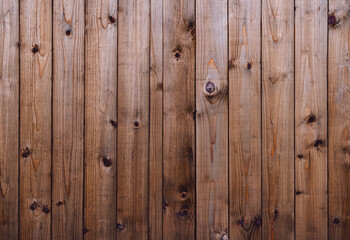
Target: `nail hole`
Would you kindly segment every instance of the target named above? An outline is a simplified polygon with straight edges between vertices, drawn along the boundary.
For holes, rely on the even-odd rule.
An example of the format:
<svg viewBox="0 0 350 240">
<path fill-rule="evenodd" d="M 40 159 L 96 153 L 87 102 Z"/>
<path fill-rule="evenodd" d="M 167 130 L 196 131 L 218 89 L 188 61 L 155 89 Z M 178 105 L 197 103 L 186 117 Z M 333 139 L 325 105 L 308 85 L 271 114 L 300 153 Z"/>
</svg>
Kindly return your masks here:
<svg viewBox="0 0 350 240">
<path fill-rule="evenodd" d="M 35 44 L 32 49 L 32 53 L 37 53 L 39 50 L 39 48 L 37 44 Z"/>
</svg>

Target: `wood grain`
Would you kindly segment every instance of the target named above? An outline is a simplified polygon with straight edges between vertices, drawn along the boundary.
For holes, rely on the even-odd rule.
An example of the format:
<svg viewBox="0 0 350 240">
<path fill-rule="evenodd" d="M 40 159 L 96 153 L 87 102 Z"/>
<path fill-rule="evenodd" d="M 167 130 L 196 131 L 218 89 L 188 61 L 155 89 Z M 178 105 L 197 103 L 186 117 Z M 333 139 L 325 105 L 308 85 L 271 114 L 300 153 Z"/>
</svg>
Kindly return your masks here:
<svg viewBox="0 0 350 240">
<path fill-rule="evenodd" d="M 83 0 L 71 1 L 58 0 L 60 1 L 54 1 L 53 11 L 53 113 L 52 178 L 52 239 L 83 239 L 83 151 L 84 129 L 84 4 Z"/>
<path fill-rule="evenodd" d="M 228 71 L 228 36 L 227 1 L 215 0 L 196 0 L 196 7 L 196 107 L 197 111 L 196 120 L 196 152 L 197 160 L 196 164 L 197 187 L 196 191 L 197 197 L 197 222 L 196 220 L 197 239 L 228 239 L 228 165 L 228 83 L 227 79 Z"/>
<path fill-rule="evenodd" d="M 117 129 L 117 58 L 117 1 L 109 0 L 111 1 L 88 0 L 86 3 L 86 25 L 85 48 L 85 165 L 85 182 L 84 205 L 85 209 L 84 224 L 85 239 L 116 239 L 116 177 L 117 155 L 116 151 Z"/>
<path fill-rule="evenodd" d="M 163 222 L 163 239 L 195 239 L 195 233 L 195 124 L 194 116 L 195 112 L 195 0 L 183 0 L 179 1 L 167 0 L 164 3 L 164 73 L 164 137 L 163 141 L 164 147 L 164 155 L 163 193 L 164 197 Z"/>
<path fill-rule="evenodd" d="M 264 239 L 294 239 L 294 10 L 294 1 L 286 0 L 263 0 L 262 5 L 262 119 L 262 151 L 263 211 L 263 230 L 262 234 Z"/>
<path fill-rule="evenodd" d="M 329 188 L 329 239 L 333 239 L 337 240 L 350 238 L 350 185 L 349 181 L 350 177 L 349 167 L 350 159 L 350 136 L 349 138 L 350 124 L 349 120 L 350 114 L 349 70 L 350 71 L 349 57 L 350 49 L 349 47 L 350 35 L 349 3 L 344 0 L 329 0 L 329 15 L 328 19 L 329 27 L 328 52 L 328 110 L 329 132 L 328 137 L 329 149 Z"/>
<path fill-rule="evenodd" d="M 0 239 L 18 239 L 18 182 L 19 156 L 18 152 L 19 138 L 19 86 L 19 50 L 18 46 L 19 40 L 19 1 L 0 0 L 0 4 L 1 8 L 0 13 L 0 87 L 1 91 L 0 98 L 0 153 L 0 189 L 1 193 L 0 200 Z"/>
<path fill-rule="evenodd" d="M 50 239 L 51 231 L 51 116 L 52 66 L 52 29 L 52 1 L 46 0 L 33 0 L 31 1 L 20 1 L 20 34 L 21 38 L 20 53 L 20 147 L 21 151 L 20 166 L 20 239 Z"/>
<path fill-rule="evenodd" d="M 327 149 L 326 145 L 327 137 L 327 37 L 327 0 L 310 1 L 296 0 L 295 3 L 296 8 L 295 17 L 295 133 L 295 204 L 296 224 L 295 229 L 296 235 L 296 239 L 327 239 Z"/>
<path fill-rule="evenodd" d="M 162 194 L 163 182 L 162 184 L 163 168 L 163 0 L 151 0 L 151 12 L 150 47 L 150 114 L 150 129 L 149 170 L 149 213 L 149 239 L 160 240 L 162 239 L 163 226 L 162 209 Z"/>
<path fill-rule="evenodd" d="M 261 226 L 262 222 L 261 217 L 261 69 L 261 1 L 230 0 L 229 3 L 229 161 L 230 163 L 229 167 L 230 215 L 230 239 L 261 239 Z"/>
<path fill-rule="evenodd" d="M 117 235 L 118 239 L 148 239 L 148 179 L 149 157 L 149 107 L 150 67 L 149 63 L 150 47 L 150 4 L 149 0 L 119 0 L 118 31 L 119 35 L 118 44 L 118 154 L 118 175 L 117 184 L 118 188 L 117 197 Z"/>
</svg>

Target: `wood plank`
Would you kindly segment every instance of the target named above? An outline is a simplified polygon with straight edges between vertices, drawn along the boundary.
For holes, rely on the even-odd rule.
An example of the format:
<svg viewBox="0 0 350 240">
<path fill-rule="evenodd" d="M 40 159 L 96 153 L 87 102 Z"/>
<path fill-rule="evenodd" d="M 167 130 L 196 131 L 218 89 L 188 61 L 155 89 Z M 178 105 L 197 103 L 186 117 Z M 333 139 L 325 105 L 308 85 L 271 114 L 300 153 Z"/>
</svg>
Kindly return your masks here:
<svg viewBox="0 0 350 240">
<path fill-rule="evenodd" d="M 230 215 L 230 233 L 231 239 L 260 239 L 261 237 L 261 163 L 261 53 L 261 1 L 230 0 L 229 5 L 229 121 L 229 157 Z"/>
<path fill-rule="evenodd" d="M 349 71 L 350 71 L 349 57 L 350 51 L 349 45 L 350 37 L 350 20 L 348 16 L 349 6 L 347 2 L 342 0 L 329 0 L 329 11 L 328 22 L 329 26 L 328 53 L 328 100 L 329 142 L 329 188 L 329 239 L 350 239 L 350 185 L 349 181 L 350 177 L 349 167 L 350 159 L 350 120 L 350 113 Z"/>
<path fill-rule="evenodd" d="M 288 0 L 263 0 L 262 5 L 262 119 L 262 152 L 263 210 L 263 230 L 262 234 L 264 239 L 294 239 L 294 10 L 294 1 Z"/>
<path fill-rule="evenodd" d="M 196 37 L 197 41 L 196 50 L 196 107 L 197 111 L 196 120 L 196 130 L 197 182 L 197 187 L 196 191 L 197 197 L 197 222 L 196 220 L 197 239 L 228 239 L 228 153 L 228 83 L 227 79 L 228 71 L 228 30 L 227 7 L 228 5 L 226 0 L 196 0 Z"/>
<path fill-rule="evenodd" d="M 118 187 L 117 198 L 117 239 L 148 239 L 148 180 L 149 158 L 149 90 L 150 67 L 149 63 L 150 47 L 150 0 L 119 0 L 119 6 L 118 25 L 119 29 L 118 50 L 118 147 L 117 185 Z"/>
<path fill-rule="evenodd" d="M 84 129 L 84 4 L 83 0 L 71 1 L 58 0 L 53 2 L 53 86 L 53 133 L 52 176 L 52 239 L 83 239 L 83 151 Z"/>
<path fill-rule="evenodd" d="M 84 225 L 85 239 L 116 239 L 116 177 L 117 155 L 116 151 L 117 127 L 117 114 L 116 110 L 117 104 L 117 14 L 118 5 L 117 1 L 111 0 L 102 2 L 98 0 L 87 0 L 86 6 L 85 67 L 85 168 Z"/>
<path fill-rule="evenodd" d="M 163 187 L 162 183 L 163 171 L 163 101 L 163 21 L 163 0 L 151 0 L 151 12 L 150 47 L 150 118 L 150 143 L 149 156 L 150 154 L 149 176 L 149 239 L 160 240 L 162 239 L 163 224 L 162 217 L 162 199 L 163 195 L 162 191 Z"/>
<path fill-rule="evenodd" d="M 52 1 L 48 0 L 34 0 L 32 1 L 20 1 L 20 34 L 21 38 L 20 57 L 20 145 L 21 152 L 20 169 L 20 239 L 50 239 L 51 231 L 51 116 L 52 58 Z"/>
<path fill-rule="evenodd" d="M 19 1 L 4 0 L 0 0 L 0 4 L 1 8 L 0 13 L 0 87 L 1 91 L 0 98 L 0 153 L 0 189 L 1 193 L 0 202 L 0 239 L 18 239 L 18 180 L 19 156 L 18 152 L 19 136 L 19 113 L 19 50 L 18 46 L 19 40 Z"/>
<path fill-rule="evenodd" d="M 195 121 L 193 117 L 195 112 L 195 0 L 189 0 L 177 1 L 167 0 L 164 3 L 164 91 L 164 154 L 163 193 L 164 197 L 163 234 L 163 239 L 195 239 L 195 160 L 194 156 L 195 152 Z"/>
<path fill-rule="evenodd" d="M 295 204 L 296 224 L 295 229 L 296 235 L 296 239 L 327 239 L 327 149 L 326 145 L 327 137 L 327 37 L 327 0 L 308 1 L 296 0 L 295 3 L 296 8 L 295 17 L 295 133 Z"/>
</svg>

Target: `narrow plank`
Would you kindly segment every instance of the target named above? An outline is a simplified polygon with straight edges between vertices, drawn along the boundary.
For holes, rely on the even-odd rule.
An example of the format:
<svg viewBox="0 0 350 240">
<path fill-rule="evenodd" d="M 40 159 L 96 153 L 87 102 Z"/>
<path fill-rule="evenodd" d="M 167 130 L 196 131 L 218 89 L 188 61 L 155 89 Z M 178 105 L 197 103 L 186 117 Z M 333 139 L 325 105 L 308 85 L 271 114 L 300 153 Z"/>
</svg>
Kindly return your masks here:
<svg viewBox="0 0 350 240">
<path fill-rule="evenodd" d="M 349 5 L 347 1 L 339 0 L 329 0 L 329 11 L 328 22 L 329 28 L 328 51 L 328 100 L 329 142 L 329 188 L 329 239 L 350 239 L 350 185 L 349 181 L 350 177 L 349 167 L 350 159 L 350 120 L 350 105 L 349 76 L 350 66 L 349 62 L 350 20 L 348 15 L 349 11 Z"/>
<path fill-rule="evenodd" d="M 163 233 L 163 239 L 195 239 L 195 160 L 194 156 L 195 146 L 195 122 L 193 117 L 195 112 L 195 0 L 184 0 L 180 1 L 166 0 L 164 4 L 164 84 L 164 168 L 163 179 L 164 179 L 163 192 L 164 196 Z"/>
<path fill-rule="evenodd" d="M 296 0 L 295 3 L 296 8 L 295 17 L 295 194 L 296 239 L 327 239 L 327 149 L 326 145 L 327 135 L 327 37 L 327 0 L 308 1 Z"/>
<path fill-rule="evenodd" d="M 118 192 L 117 193 L 117 239 L 148 239 L 148 180 L 149 158 L 149 85 L 150 72 L 149 68 L 150 42 L 150 0 L 119 0 L 118 31 L 119 36 L 118 43 L 118 152 L 117 181 Z"/>
<path fill-rule="evenodd" d="M 294 10 L 294 1 L 288 0 L 263 0 L 262 5 L 262 119 L 262 154 L 263 208 L 263 230 L 262 234 L 264 239 L 294 239 Z"/>
<path fill-rule="evenodd" d="M 85 18 L 86 24 L 85 47 L 85 148 L 85 162 L 84 225 L 85 239 L 116 239 L 116 177 L 117 155 L 116 151 L 117 129 L 117 113 L 116 111 L 117 103 L 117 14 L 118 2 L 113 0 L 104 1 L 94 0 L 87 0 L 86 5 Z"/>
<path fill-rule="evenodd" d="M 196 220 L 197 239 L 228 239 L 228 165 L 228 83 L 227 79 L 228 71 L 228 30 L 227 7 L 228 5 L 226 0 L 196 0 L 196 7 L 196 88 L 196 152 L 197 160 L 196 164 L 197 174 L 197 187 L 196 191 L 197 197 L 197 222 Z"/>
<path fill-rule="evenodd" d="M 20 34 L 21 38 L 20 53 L 20 127 L 20 146 L 21 150 L 20 167 L 20 239 L 50 239 L 51 229 L 51 104 L 52 70 L 52 28 L 52 1 L 48 0 L 34 0 L 32 1 L 20 1 Z"/>
<path fill-rule="evenodd" d="M 261 1 L 229 0 L 229 97 L 229 157 L 230 215 L 230 233 L 231 239 L 260 239 L 261 237 L 261 163 L 261 47 Z"/>
<path fill-rule="evenodd" d="M 162 78 L 163 70 L 163 0 L 151 0 L 151 12 L 150 47 L 150 118 L 150 148 L 149 156 L 150 154 L 149 176 L 149 239 L 162 240 L 162 196 L 163 152 L 163 76 Z"/>
<path fill-rule="evenodd" d="M 53 133 L 52 178 L 52 239 L 83 239 L 83 151 L 84 129 L 84 15 L 84 1 L 80 0 L 74 1 L 70 1 L 59 0 L 53 2 L 53 102 Z"/>
<path fill-rule="evenodd" d="M 19 105 L 19 50 L 18 46 L 19 36 L 19 1 L 4 0 L 0 0 L 0 4 L 1 8 L 0 13 L 0 87 L 1 91 L 0 100 L 0 156 L 0 189 L 1 193 L 0 202 L 0 239 L 18 239 L 18 160 L 19 156 L 18 151 L 19 137 L 18 139 L 19 117 L 18 113 Z"/>
</svg>

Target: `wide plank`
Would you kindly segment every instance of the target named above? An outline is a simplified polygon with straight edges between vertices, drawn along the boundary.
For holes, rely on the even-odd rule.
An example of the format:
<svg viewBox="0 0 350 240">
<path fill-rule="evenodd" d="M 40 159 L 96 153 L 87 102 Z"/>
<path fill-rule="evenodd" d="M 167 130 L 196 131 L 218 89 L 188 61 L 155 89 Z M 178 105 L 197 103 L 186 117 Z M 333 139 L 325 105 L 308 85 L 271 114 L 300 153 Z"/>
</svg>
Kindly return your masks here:
<svg viewBox="0 0 350 240">
<path fill-rule="evenodd" d="M 261 0 L 248 1 L 244 0 L 230 0 L 229 3 L 229 164 L 230 228 L 230 239 L 260 239 L 262 222 L 261 215 L 261 99 Z"/>
<path fill-rule="evenodd" d="M 20 35 L 21 39 L 20 48 L 20 147 L 21 151 L 20 164 L 20 239 L 51 239 L 51 192 L 51 120 L 52 64 L 52 0 L 33 0 L 31 1 L 20 1 Z"/>
<path fill-rule="evenodd" d="M 85 175 L 84 198 L 84 227 L 85 239 L 116 239 L 116 177 L 117 155 L 116 151 L 117 129 L 117 30 L 118 1 L 113 0 L 108 0 L 104 1 L 96 0 L 89 0 L 85 2 L 86 12 L 85 21 L 86 25 L 85 46 L 85 151 Z"/>
</svg>

